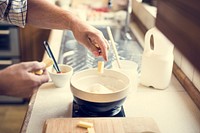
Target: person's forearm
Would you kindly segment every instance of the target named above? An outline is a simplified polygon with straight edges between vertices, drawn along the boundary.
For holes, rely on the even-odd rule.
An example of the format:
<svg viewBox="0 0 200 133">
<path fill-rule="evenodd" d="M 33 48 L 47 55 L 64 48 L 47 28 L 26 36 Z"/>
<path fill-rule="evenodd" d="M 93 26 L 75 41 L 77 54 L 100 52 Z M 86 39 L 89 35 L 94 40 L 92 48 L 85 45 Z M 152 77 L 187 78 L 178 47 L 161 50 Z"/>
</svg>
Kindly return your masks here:
<svg viewBox="0 0 200 133">
<path fill-rule="evenodd" d="M 74 14 L 72 12 L 64 10 L 61 8 L 48 2 L 47 0 L 28 0 L 28 4 L 27 23 L 38 27 L 52 29 L 63 29 L 61 30 L 67 29 L 72 31 L 76 40 L 81 44 L 88 48 L 95 56 L 102 56 L 107 62 L 107 49 L 109 45 L 107 41 L 104 37 L 102 33 L 94 27 L 88 24 L 87 23 L 87 22 L 80 19 Z"/>
<path fill-rule="evenodd" d="M 27 20 L 27 24 L 33 25 L 39 27 L 50 29 L 67 29 L 71 30 L 71 26 L 73 22 L 74 19 L 78 19 L 76 18 L 74 18 L 74 14 L 71 13 L 71 12 L 64 10 L 59 7 L 58 7 L 55 5 L 50 3 L 46 0 L 28 0 L 28 9 Z"/>
</svg>

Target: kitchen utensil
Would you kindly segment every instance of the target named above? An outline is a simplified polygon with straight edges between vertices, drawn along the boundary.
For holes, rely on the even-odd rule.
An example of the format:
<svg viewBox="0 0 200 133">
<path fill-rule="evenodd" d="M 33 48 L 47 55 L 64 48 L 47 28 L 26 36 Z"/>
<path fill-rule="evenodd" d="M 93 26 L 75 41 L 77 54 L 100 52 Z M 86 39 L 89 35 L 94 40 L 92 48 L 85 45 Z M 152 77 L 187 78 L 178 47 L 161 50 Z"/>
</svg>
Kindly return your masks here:
<svg viewBox="0 0 200 133">
<path fill-rule="evenodd" d="M 71 79 L 71 91 L 74 97 L 74 100 L 84 112 L 91 114 L 93 116 L 97 115 L 97 116 L 101 115 L 105 113 L 111 113 L 112 115 L 116 115 L 121 109 L 121 107 L 127 96 L 130 88 L 130 79 L 128 76 L 121 72 L 113 70 L 108 69 L 104 69 L 104 73 L 99 74 L 99 72 L 95 69 L 87 69 L 82 71 L 81 71 L 74 74 Z M 111 91 L 99 92 L 98 93 L 99 88 L 95 88 L 91 91 L 90 92 L 91 87 L 96 84 L 99 84 L 103 86 L 103 88 L 109 89 Z M 94 89 L 98 89 L 97 90 L 96 93 Z"/>
<path fill-rule="evenodd" d="M 159 89 L 163 89 L 167 88 L 170 82 L 171 78 L 173 62 L 173 46 L 171 42 L 156 28 L 152 28 L 146 33 L 145 38 L 145 44 L 144 51 L 142 57 L 141 72 L 140 83 L 146 86 L 148 86 Z M 151 37 L 153 40 L 153 45 L 151 45 Z"/>
<path fill-rule="evenodd" d="M 111 30 L 109 26 L 107 26 L 107 32 L 109 36 L 111 43 L 112 46 L 114 51 L 114 54 L 116 58 L 118 65 L 119 69 L 121 67 L 118 54 L 116 46 L 114 40 Z"/>
<path fill-rule="evenodd" d="M 50 47 L 49 46 L 48 42 L 47 41 L 43 41 L 45 42 L 43 43 L 46 51 L 50 58 L 52 58 L 54 63 L 53 65 L 54 69 L 58 72 L 56 73 L 60 73 L 61 72 L 55 59 Z"/>
<path fill-rule="evenodd" d="M 69 133 L 73 132 L 74 133 L 86 132 L 87 131 L 85 128 L 81 128 L 77 126 L 80 121 L 82 121 L 92 123 L 95 131 L 95 133 L 160 133 L 159 129 L 156 123 L 152 118 L 148 117 L 135 117 L 117 118 L 113 118 L 109 117 L 111 118 L 54 118 L 46 120 L 45 125 L 44 123 L 44 128 L 43 132 L 46 133 L 63 133 L 61 132 Z"/>
</svg>

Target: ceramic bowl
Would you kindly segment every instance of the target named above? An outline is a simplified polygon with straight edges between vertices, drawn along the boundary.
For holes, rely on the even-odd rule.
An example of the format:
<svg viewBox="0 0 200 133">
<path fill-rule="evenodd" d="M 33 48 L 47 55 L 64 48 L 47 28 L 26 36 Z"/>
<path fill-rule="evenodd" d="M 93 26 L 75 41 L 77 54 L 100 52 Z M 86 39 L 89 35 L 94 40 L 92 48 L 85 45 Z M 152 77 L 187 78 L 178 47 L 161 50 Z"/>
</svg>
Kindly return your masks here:
<svg viewBox="0 0 200 133">
<path fill-rule="evenodd" d="M 99 115 L 97 116 L 107 113 L 107 114 L 112 115 L 116 114 L 120 111 L 121 107 L 125 100 L 129 92 L 130 86 L 130 79 L 128 76 L 121 72 L 114 70 L 105 69 L 103 73 L 99 73 L 96 69 L 88 69 L 75 73 L 71 78 L 70 86 L 71 90 L 71 91 L 74 97 L 74 101 L 79 105 L 82 110 L 83 111 L 90 114 L 91 115 Z"/>
<path fill-rule="evenodd" d="M 64 64 L 58 64 L 59 67 L 61 71 L 61 73 L 57 73 L 53 67 L 49 68 L 48 71 L 50 77 L 52 81 L 56 87 L 61 88 L 66 86 L 68 86 L 66 85 L 70 83 L 70 79 L 73 73 L 73 68 L 71 66 Z"/>
</svg>

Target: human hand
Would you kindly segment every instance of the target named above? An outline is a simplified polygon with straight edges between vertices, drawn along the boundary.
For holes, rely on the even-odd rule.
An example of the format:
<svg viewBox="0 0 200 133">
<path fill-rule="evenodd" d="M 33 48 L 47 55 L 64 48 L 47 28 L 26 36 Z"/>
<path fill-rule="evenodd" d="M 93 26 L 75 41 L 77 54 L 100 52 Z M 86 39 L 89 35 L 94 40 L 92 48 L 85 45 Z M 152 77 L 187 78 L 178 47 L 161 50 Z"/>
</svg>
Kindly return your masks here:
<svg viewBox="0 0 200 133">
<path fill-rule="evenodd" d="M 78 19 L 74 19 L 74 20 L 71 26 L 71 29 L 77 41 L 82 44 L 86 47 L 96 56 L 102 56 L 107 62 L 108 58 L 107 51 L 109 48 L 109 44 L 107 40 L 106 40 L 101 32 L 92 26 L 83 21 Z M 100 53 L 99 51 L 100 49 Z"/>
<path fill-rule="evenodd" d="M 27 23 L 38 27 L 50 29 L 56 29 L 65 30 L 67 29 L 72 31 L 75 37 L 78 42 L 86 47 L 96 56 L 102 56 L 106 61 L 108 60 L 107 51 L 109 44 L 101 32 L 92 26 L 88 24 L 71 11 L 68 11 L 61 8 L 43 0 L 30 0 L 28 6 L 27 4 L 29 11 L 28 9 Z M 51 11 L 53 10 L 54 12 Z"/>
<path fill-rule="evenodd" d="M 38 87 L 42 84 L 48 81 L 48 79 L 49 79 L 46 71 L 44 70 L 44 73 L 41 75 L 36 75 L 32 72 L 43 69 L 45 69 L 45 65 L 46 64 L 35 61 L 31 62 L 25 62 L 17 64 L 12 65 L 0 71 L 0 94 L 12 96 L 27 98 L 31 96 L 33 92 L 34 88 Z"/>
</svg>

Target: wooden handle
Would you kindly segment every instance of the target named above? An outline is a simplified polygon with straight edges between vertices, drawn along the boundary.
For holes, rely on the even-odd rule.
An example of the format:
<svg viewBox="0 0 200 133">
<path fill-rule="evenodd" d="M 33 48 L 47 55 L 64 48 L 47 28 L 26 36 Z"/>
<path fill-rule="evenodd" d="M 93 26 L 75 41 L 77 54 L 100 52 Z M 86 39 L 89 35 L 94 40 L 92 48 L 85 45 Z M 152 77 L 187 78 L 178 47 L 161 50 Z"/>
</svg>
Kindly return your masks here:
<svg viewBox="0 0 200 133">
<path fill-rule="evenodd" d="M 107 32 L 109 36 L 111 42 L 112 48 L 113 46 L 114 53 L 116 57 L 117 63 L 119 68 L 121 68 L 120 62 L 117 50 L 115 44 L 111 31 L 110 27 L 108 25 L 107 30 Z"/>
</svg>

